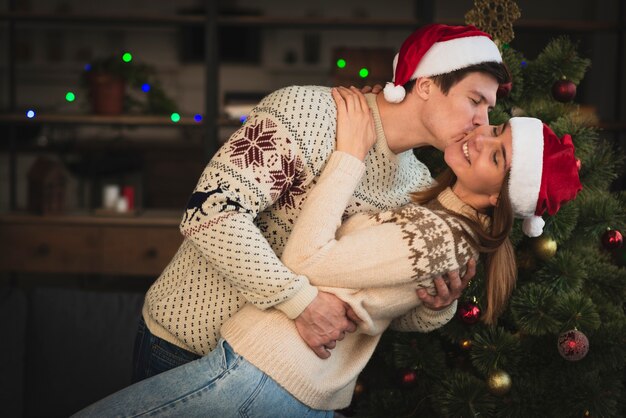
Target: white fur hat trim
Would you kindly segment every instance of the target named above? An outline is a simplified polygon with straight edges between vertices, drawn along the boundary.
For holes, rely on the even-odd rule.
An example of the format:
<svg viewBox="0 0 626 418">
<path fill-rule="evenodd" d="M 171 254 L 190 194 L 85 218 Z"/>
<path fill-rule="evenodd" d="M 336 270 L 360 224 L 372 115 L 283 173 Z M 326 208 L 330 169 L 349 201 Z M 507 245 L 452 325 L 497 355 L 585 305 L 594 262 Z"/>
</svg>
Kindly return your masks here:
<svg viewBox="0 0 626 418">
<path fill-rule="evenodd" d="M 485 36 L 472 36 L 468 37 L 458 38 L 436 43 L 426 52 L 420 61 L 411 79 L 415 79 L 421 77 L 427 77 L 452 72 L 469 66 L 486 62 L 503 62 L 499 49 L 493 41 Z"/>
<path fill-rule="evenodd" d="M 516 217 L 526 218 L 534 215 L 536 209 L 541 183 L 543 164 L 543 125 L 540 119 L 524 117 L 513 117 L 509 121 L 512 132 L 512 158 L 509 182 L 509 191 L 511 203 Z"/>
</svg>

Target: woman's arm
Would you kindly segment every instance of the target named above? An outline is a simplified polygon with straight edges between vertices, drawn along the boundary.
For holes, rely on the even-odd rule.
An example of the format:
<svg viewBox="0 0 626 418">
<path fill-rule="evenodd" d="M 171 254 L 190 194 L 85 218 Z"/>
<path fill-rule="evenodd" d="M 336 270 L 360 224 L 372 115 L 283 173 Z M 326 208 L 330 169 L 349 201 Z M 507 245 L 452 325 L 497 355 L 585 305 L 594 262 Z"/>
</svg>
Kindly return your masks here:
<svg viewBox="0 0 626 418">
<path fill-rule="evenodd" d="M 390 324 L 390 328 L 402 332 L 420 332 L 424 333 L 432 331 L 439 328 L 449 322 L 453 317 L 456 311 L 457 305 L 457 300 L 455 300 L 449 306 L 441 310 L 433 310 L 429 309 L 423 305 L 419 305 L 405 314 L 394 319 Z"/>
<path fill-rule="evenodd" d="M 362 127 L 370 123 L 371 115 L 366 103 L 358 103 L 358 93 L 344 99 L 345 88 L 332 91 L 338 107 L 337 139 L 337 150 L 330 158 L 316 185 L 310 192 L 282 255 L 282 261 L 292 270 L 308 277 L 312 284 L 319 286 L 354 288 L 381 287 L 412 281 L 416 279 L 428 279 L 446 272 L 459 269 L 456 251 L 457 247 L 448 224 L 432 211 L 416 206 L 403 211 L 386 212 L 375 216 L 359 214 L 348 222 L 362 224 L 337 240 L 336 235 L 346 206 L 364 171 L 362 160 L 365 156 L 363 142 L 367 144 L 368 130 Z M 443 245 L 437 241 L 447 241 Z"/>
<path fill-rule="evenodd" d="M 375 142 L 376 138 L 372 115 L 364 96 L 355 89 L 350 90 L 341 87 L 330 90 L 337 106 L 337 149 L 330 157 L 317 183 L 310 192 L 291 234 L 282 256 L 282 261 L 289 266 L 301 266 L 335 238 L 336 232 L 340 225 L 346 206 L 365 170 L 363 160 Z"/>
</svg>

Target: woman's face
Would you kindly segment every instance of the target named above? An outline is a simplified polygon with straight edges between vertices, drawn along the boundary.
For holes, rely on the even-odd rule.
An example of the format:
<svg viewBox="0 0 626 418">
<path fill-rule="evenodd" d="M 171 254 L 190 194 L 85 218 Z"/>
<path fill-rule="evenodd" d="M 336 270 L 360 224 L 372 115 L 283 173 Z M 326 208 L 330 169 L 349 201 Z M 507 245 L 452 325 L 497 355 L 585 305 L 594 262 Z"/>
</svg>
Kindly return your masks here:
<svg viewBox="0 0 626 418">
<path fill-rule="evenodd" d="M 447 164 L 454 172 L 457 178 L 454 188 L 455 193 L 467 202 L 488 202 L 484 206 L 495 205 L 505 176 L 510 167 L 512 151 L 512 135 L 509 124 L 496 126 L 486 125 L 478 127 L 462 139 L 447 146 L 444 151 L 444 158 Z"/>
</svg>

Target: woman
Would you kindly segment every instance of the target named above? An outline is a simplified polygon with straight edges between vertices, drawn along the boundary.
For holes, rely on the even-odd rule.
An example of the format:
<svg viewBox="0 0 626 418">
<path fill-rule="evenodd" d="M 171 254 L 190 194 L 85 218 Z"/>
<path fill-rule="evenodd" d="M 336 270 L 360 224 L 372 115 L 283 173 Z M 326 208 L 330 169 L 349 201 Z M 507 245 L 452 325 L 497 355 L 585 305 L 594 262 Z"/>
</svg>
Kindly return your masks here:
<svg viewBox="0 0 626 418">
<path fill-rule="evenodd" d="M 536 118 L 514 118 L 505 126 L 480 128 L 445 149 L 445 160 L 451 169 L 432 189 L 414 194 L 415 202 L 395 210 L 374 214 L 357 214 L 341 224 L 342 213 L 365 169 L 363 162 L 375 138 L 371 113 L 361 93 L 340 88 L 332 91 L 338 107 L 337 147 L 305 204 L 282 256 L 283 262 L 297 273 L 306 275 L 319 289 L 336 294 L 347 303 L 359 325 L 357 332 L 346 335 L 336 346 L 331 357 L 325 360 L 318 358 L 300 338 L 293 321 L 274 308 L 263 312 L 248 304 L 224 325 L 221 332 L 223 337 L 217 349 L 205 357 L 133 385 L 85 409 L 78 416 L 126 415 L 199 416 L 265 416 L 272 417 L 333 416 L 332 410 L 346 407 L 350 402 L 357 376 L 370 358 L 383 331 L 389 326 L 401 330 L 426 332 L 443 324 L 437 312 L 423 308 L 414 290 L 418 288 L 433 289 L 432 278 L 447 271 L 461 268 L 482 253 L 486 272 L 487 302 L 483 321 L 493 324 L 503 309 L 515 283 L 516 270 L 512 247 L 508 238 L 515 215 L 530 219 L 524 231 L 536 235 L 540 216 L 546 209 L 553 215 L 562 201 L 572 200 L 580 188 L 571 138 L 567 136 L 560 140 Z M 512 134 L 512 155 L 508 155 L 500 138 Z M 559 165 L 558 176 L 553 174 L 554 163 Z"/>
</svg>

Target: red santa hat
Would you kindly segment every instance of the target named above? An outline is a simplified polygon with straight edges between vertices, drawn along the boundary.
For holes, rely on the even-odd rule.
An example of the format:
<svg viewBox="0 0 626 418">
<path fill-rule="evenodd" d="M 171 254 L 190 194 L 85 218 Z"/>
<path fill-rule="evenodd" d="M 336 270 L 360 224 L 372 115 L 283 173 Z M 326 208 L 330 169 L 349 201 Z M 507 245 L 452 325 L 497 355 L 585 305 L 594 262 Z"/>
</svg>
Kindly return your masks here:
<svg viewBox="0 0 626 418">
<path fill-rule="evenodd" d="M 525 219 L 522 228 L 526 236 L 535 237 L 541 235 L 545 224 L 541 216 L 546 211 L 551 215 L 556 214 L 562 204 L 573 199 L 582 188 L 579 178 L 577 162 L 574 153 L 574 146 L 570 135 L 565 135 L 561 138 L 557 137 L 555 133 L 538 119 L 525 117 L 513 117 L 509 121 L 512 132 L 512 157 L 509 181 L 509 193 L 512 206 L 516 217 Z"/>
<path fill-rule="evenodd" d="M 384 89 L 384 98 L 391 103 L 399 103 L 404 99 L 406 92 L 402 86 L 409 81 L 421 77 L 428 77 L 452 72 L 469 66 L 486 62 L 503 62 L 498 48 L 489 35 L 473 26 L 452 26 L 440 24 L 431 24 L 422 27 L 411 34 L 403 43 L 399 53 L 395 56 L 393 64 L 393 83 L 388 83 Z"/>
</svg>

